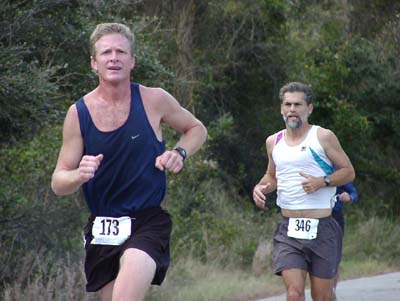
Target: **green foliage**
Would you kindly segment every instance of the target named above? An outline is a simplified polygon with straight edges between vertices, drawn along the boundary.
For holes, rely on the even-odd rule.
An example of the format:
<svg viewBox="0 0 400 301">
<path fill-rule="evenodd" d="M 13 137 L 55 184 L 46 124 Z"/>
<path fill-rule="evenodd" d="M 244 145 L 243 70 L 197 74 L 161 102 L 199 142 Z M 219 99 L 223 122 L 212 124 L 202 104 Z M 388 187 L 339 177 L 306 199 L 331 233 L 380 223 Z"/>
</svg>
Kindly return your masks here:
<svg viewBox="0 0 400 301">
<path fill-rule="evenodd" d="M 50 191 L 50 179 L 56 160 L 57 152 L 60 142 L 60 128 L 43 131 L 29 142 L 0 150 L 0 177 L 1 181 L 0 190 L 0 244 L 3 251 L 0 256 L 1 261 L 9 263 L 3 267 L 0 274 L 1 281 L 17 278 L 20 270 L 13 267 L 21 267 L 18 260 L 30 251 L 47 253 L 50 249 L 54 254 L 64 254 L 67 249 L 74 252 L 81 242 L 81 227 L 84 219 L 85 207 L 79 198 L 73 196 L 60 202 Z"/>
<path fill-rule="evenodd" d="M 81 36 L 71 32 L 75 23 L 73 18 L 74 12 L 72 1 L 12 1 L 2 1 L 0 12 L 1 19 L 0 34 L 0 104 L 1 108 L 0 117 L 0 129 L 2 133 L 0 140 L 0 144 L 15 142 L 19 139 L 33 136 L 38 130 L 53 123 L 58 116 L 57 111 L 60 107 L 59 101 L 61 97 L 60 91 L 69 78 L 68 63 L 72 64 L 72 60 L 65 60 L 63 49 L 71 49 L 69 43 L 75 44 L 76 38 L 69 41 L 67 37 Z M 75 52 L 74 48 L 68 51 L 73 59 Z"/>
<path fill-rule="evenodd" d="M 359 108 L 360 112 L 366 116 L 373 125 L 373 139 L 377 142 L 385 145 L 389 143 L 399 147 L 398 138 L 400 138 L 400 133 L 395 120 L 393 112 L 397 111 L 400 107 L 397 96 L 400 91 L 398 68 L 399 64 L 392 65 L 397 52 L 392 51 L 386 57 L 382 57 L 380 47 L 362 38 L 354 38 L 351 42 L 344 56 L 344 60 L 351 71 L 345 79 L 347 84 L 345 91 L 353 101 Z"/>
<path fill-rule="evenodd" d="M 360 260 L 374 259 L 378 261 L 388 262 L 396 266 L 400 265 L 400 260 L 398 256 L 400 249 L 398 242 L 400 233 L 400 227 L 396 217 L 395 219 L 384 217 L 371 217 L 365 218 L 358 221 L 355 226 L 350 228 L 346 233 L 344 244 L 344 256 L 348 258 L 357 258 Z M 360 219 L 363 214 L 359 214 Z"/>
<path fill-rule="evenodd" d="M 216 137 L 212 142 L 212 152 L 222 169 L 235 178 L 240 186 L 239 194 L 246 195 L 250 191 L 259 177 L 265 170 L 265 138 L 281 127 L 281 119 L 279 113 L 277 93 L 278 84 L 284 76 L 281 67 L 283 59 L 281 50 L 283 45 L 280 39 L 282 33 L 283 14 L 285 7 L 282 1 L 215 1 L 209 3 L 206 22 L 200 25 L 199 31 L 208 33 L 208 35 L 199 35 L 196 44 L 204 50 L 196 57 L 200 70 L 199 78 L 201 79 L 199 98 L 203 100 L 199 116 L 213 127 L 215 121 L 222 120 L 228 115 L 231 120 L 231 128 L 228 136 L 221 135 Z M 210 39 L 215 40 L 215 46 L 210 47 Z"/>
<path fill-rule="evenodd" d="M 356 0 L 352 0 L 348 2 L 352 6 L 351 15 L 352 21 L 352 25 L 354 32 L 359 32 L 364 36 L 373 40 L 377 36 L 381 34 L 382 30 L 386 25 L 394 20 L 399 18 L 398 12 L 400 11 L 400 4 L 398 1 L 388 0 L 372 0 L 368 1 Z"/>
<path fill-rule="evenodd" d="M 268 238 L 273 231 L 273 223 L 267 221 L 268 215 L 264 215 L 262 219 L 262 226 L 254 222 L 258 209 L 255 214 L 253 205 L 237 193 L 240 188 L 224 170 L 213 160 L 207 159 L 212 153 L 212 145 L 216 132 L 229 134 L 229 117 L 217 129 L 209 131 L 210 137 L 207 146 L 193 158 L 189 159 L 185 164 L 184 170 L 178 175 L 168 175 L 168 193 L 165 202 L 165 206 L 172 213 L 174 223 L 171 247 L 172 251 L 173 261 L 177 261 L 181 258 L 187 256 L 206 262 L 218 261 L 222 265 L 249 265 L 252 261 L 253 256 L 259 240 Z"/>
<path fill-rule="evenodd" d="M 339 138 L 343 148 L 350 157 L 353 162 L 359 162 L 363 160 L 363 156 L 368 153 L 369 145 L 367 142 L 371 139 L 372 131 L 372 127 L 367 117 L 359 113 L 355 105 L 347 101 L 342 101 L 338 100 L 332 108 L 332 115 L 329 128 L 333 130 Z M 325 121 L 326 126 L 328 126 Z"/>
<path fill-rule="evenodd" d="M 208 129 L 209 136 L 208 145 L 208 155 L 210 159 L 212 158 L 217 161 L 223 167 L 220 172 L 226 174 L 226 177 L 231 177 L 228 175 L 236 174 L 234 178 L 238 180 L 242 180 L 244 175 L 237 173 L 239 162 L 236 162 L 237 158 L 240 157 L 239 147 L 236 146 L 241 142 L 240 132 L 232 116 L 227 115 L 209 123 Z"/>
<path fill-rule="evenodd" d="M 50 101 L 56 98 L 58 90 L 58 86 L 49 81 L 58 71 L 58 67 L 41 67 L 37 61 L 29 62 L 24 62 L 22 59 L 18 58 L 18 54 L 22 55 L 21 51 L 13 47 L 4 48 L 0 47 L 0 69 L 4 69 L 0 77 L 0 104 L 1 108 L 0 117 L 0 130 L 2 134 L 0 139 L 0 143 L 7 143 L 14 142 L 21 136 L 33 136 L 38 128 L 51 124 L 54 120 L 56 116 L 52 112 L 55 108 L 55 104 Z M 15 56 L 10 56 L 9 53 L 15 53 Z"/>
<path fill-rule="evenodd" d="M 173 248 L 172 254 L 189 255 L 205 260 L 219 256 L 224 254 L 220 248 L 228 249 L 239 236 L 241 231 L 237 224 L 240 219 L 235 220 L 236 213 L 233 209 L 235 204 L 239 201 L 234 194 L 228 193 L 223 189 L 224 185 L 218 178 L 217 167 L 214 162 L 197 160 L 193 161 L 189 160 L 186 164 L 185 169 L 179 176 L 169 176 L 169 191 L 168 196 L 165 202 L 167 207 L 174 217 L 173 240 L 172 244 Z M 216 248 L 219 248 L 220 254 L 218 255 Z"/>
</svg>

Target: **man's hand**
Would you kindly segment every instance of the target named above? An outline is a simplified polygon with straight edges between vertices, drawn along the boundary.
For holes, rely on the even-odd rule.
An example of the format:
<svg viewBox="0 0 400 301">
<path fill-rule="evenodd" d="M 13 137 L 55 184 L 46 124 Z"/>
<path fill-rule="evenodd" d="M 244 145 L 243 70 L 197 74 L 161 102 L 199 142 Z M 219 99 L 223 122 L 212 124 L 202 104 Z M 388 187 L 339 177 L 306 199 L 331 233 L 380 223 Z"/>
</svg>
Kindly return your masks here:
<svg viewBox="0 0 400 301">
<path fill-rule="evenodd" d="M 173 173 L 179 173 L 182 169 L 184 165 L 182 156 L 176 151 L 174 150 L 168 150 L 156 158 L 155 167 L 162 171 L 167 170 Z"/>
<path fill-rule="evenodd" d="M 300 175 L 305 178 L 302 182 L 302 186 L 304 190 L 307 194 L 312 193 L 321 188 L 325 186 L 325 184 L 323 180 L 323 178 L 318 177 L 314 177 L 305 173 L 301 172 L 300 171 Z"/>
<path fill-rule="evenodd" d="M 338 195 L 338 200 L 342 201 L 343 202 L 348 202 L 352 201 L 351 196 L 346 192 L 342 192 L 342 193 Z"/>
<path fill-rule="evenodd" d="M 253 192 L 253 199 L 255 203 L 259 208 L 264 209 L 265 209 L 266 194 L 269 193 L 269 188 L 272 186 L 270 185 L 272 184 L 268 183 L 264 185 L 258 184 L 254 187 Z"/>
<path fill-rule="evenodd" d="M 91 156 L 87 155 L 83 156 L 79 164 L 78 171 L 78 173 L 82 182 L 85 183 L 94 177 L 95 173 L 97 170 L 103 158 L 103 154 L 100 154 L 96 156 Z"/>
</svg>

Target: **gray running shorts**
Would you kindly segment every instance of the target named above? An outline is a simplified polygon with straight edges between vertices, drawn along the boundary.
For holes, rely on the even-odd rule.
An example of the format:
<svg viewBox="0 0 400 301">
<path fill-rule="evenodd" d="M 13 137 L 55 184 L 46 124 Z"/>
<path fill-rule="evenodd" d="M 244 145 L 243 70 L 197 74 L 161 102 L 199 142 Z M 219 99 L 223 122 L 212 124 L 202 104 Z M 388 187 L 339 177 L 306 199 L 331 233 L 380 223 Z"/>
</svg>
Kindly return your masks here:
<svg viewBox="0 0 400 301">
<path fill-rule="evenodd" d="M 156 262 L 156 272 L 152 284 L 159 285 L 163 282 L 168 268 L 170 259 L 169 246 L 172 227 L 172 221 L 168 212 L 159 207 L 143 209 L 130 216 L 136 218 L 132 225 L 132 234 L 123 244 L 118 246 L 102 245 L 96 245 L 90 244 L 92 238 L 92 228 L 95 217 L 93 215 L 89 217 L 88 222 L 84 229 L 85 245 L 86 254 L 85 263 L 85 272 L 87 281 L 86 288 L 87 292 L 94 292 L 99 290 L 108 283 L 114 280 L 118 274 L 120 258 L 125 250 L 129 248 L 134 248 L 139 249 L 147 253 Z"/>
<path fill-rule="evenodd" d="M 291 238 L 287 236 L 289 218 L 283 216 L 281 221 L 278 225 L 274 235 L 274 246 L 273 257 L 274 271 L 276 275 L 281 275 L 283 270 L 292 269 L 301 269 L 310 273 L 310 275 L 325 279 L 330 279 L 335 277 L 337 273 L 341 258 L 343 233 L 341 228 L 334 218 L 331 216 L 319 219 L 317 238 L 312 240 Z"/>
</svg>

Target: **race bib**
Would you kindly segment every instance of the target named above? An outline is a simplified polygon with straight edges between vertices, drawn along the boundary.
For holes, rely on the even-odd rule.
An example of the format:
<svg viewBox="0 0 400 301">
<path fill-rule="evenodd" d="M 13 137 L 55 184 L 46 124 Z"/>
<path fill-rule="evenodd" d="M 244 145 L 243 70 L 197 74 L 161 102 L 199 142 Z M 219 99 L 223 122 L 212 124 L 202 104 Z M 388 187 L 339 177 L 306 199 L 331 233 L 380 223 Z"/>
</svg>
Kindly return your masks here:
<svg viewBox="0 0 400 301">
<path fill-rule="evenodd" d="M 289 218 L 289 222 L 287 235 L 294 238 L 301 239 L 305 239 L 309 240 L 317 238 L 318 226 L 319 220 L 317 219 L 299 218 Z"/>
<path fill-rule="evenodd" d="M 124 242 L 130 237 L 131 233 L 131 222 L 132 218 L 128 216 L 125 216 L 117 218 L 109 217 L 103 217 L 99 216 L 94 219 L 92 231 L 93 238 L 90 244 L 105 245 L 120 245 Z"/>
</svg>

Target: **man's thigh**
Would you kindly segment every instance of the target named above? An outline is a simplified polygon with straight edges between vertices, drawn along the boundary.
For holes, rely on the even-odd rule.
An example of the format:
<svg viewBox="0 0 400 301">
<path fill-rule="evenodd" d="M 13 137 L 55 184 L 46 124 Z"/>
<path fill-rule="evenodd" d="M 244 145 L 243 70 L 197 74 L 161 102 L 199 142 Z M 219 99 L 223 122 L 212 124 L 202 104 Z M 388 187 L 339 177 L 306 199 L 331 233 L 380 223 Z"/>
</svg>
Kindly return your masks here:
<svg viewBox="0 0 400 301">
<path fill-rule="evenodd" d="M 285 285 L 288 292 L 293 290 L 301 294 L 304 294 L 305 286 L 305 282 L 307 273 L 305 270 L 299 269 L 287 269 L 283 271 L 282 272 L 282 277 Z"/>
<path fill-rule="evenodd" d="M 154 277 L 156 270 L 156 263 L 147 253 L 141 250 L 133 248 L 125 250 L 120 260 L 120 267 L 117 278 L 116 278 L 113 289 L 113 298 L 127 300 L 144 300 L 144 297 Z"/>
<path fill-rule="evenodd" d="M 310 275 L 311 289 L 311 295 L 313 300 L 332 300 L 333 289 L 334 283 L 335 278 L 329 279 L 324 279 L 314 276 Z"/>
</svg>

